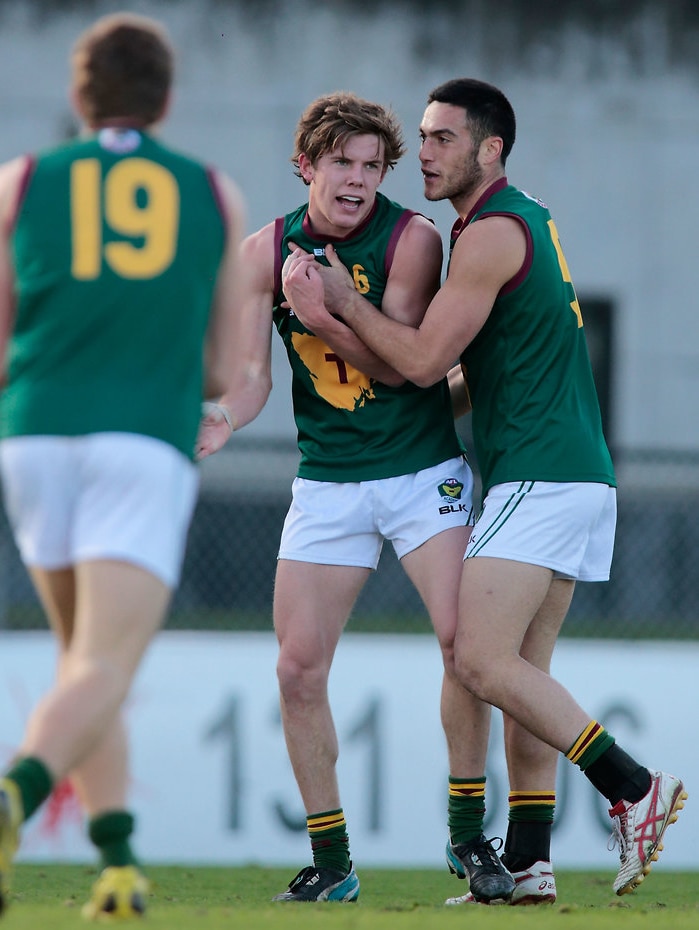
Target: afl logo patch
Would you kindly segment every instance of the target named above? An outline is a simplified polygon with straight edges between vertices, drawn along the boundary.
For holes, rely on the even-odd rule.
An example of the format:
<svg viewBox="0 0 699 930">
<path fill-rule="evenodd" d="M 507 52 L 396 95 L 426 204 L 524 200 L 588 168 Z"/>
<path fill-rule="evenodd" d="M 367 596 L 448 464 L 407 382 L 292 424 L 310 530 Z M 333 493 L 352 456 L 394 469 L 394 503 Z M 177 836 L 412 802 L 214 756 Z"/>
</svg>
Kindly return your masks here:
<svg viewBox="0 0 699 930">
<path fill-rule="evenodd" d="M 443 483 L 438 486 L 438 492 L 444 501 L 451 501 L 460 500 L 464 485 L 455 478 L 451 478 L 447 478 Z"/>
</svg>

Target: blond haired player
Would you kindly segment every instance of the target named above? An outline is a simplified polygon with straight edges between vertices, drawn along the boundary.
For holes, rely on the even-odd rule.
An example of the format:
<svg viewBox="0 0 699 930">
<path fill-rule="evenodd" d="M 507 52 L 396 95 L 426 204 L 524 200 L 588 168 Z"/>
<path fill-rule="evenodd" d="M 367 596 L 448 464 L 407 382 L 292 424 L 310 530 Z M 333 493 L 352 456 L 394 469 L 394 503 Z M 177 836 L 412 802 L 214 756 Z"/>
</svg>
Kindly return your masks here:
<svg viewBox="0 0 699 930">
<path fill-rule="evenodd" d="M 234 386 L 204 418 L 199 444 L 202 456 L 218 450 L 230 436 L 230 425 L 242 427 L 260 411 L 270 391 L 270 341 L 273 324 L 284 341 L 292 371 L 292 390 L 301 461 L 281 539 L 274 595 L 274 623 L 280 646 L 278 672 L 283 726 L 289 755 L 306 812 L 312 860 L 276 898 L 280 901 L 355 901 L 359 894 L 359 879 L 351 861 L 349 837 L 336 770 L 338 746 L 327 686 L 334 653 L 358 595 L 378 563 L 384 539 L 391 542 L 404 570 L 422 597 L 441 646 L 444 668 L 441 710 L 450 763 L 448 814 L 451 837 L 469 853 L 471 891 L 483 900 L 510 897 L 515 883 L 482 833 L 489 708 L 473 698 L 454 678 L 453 649 L 459 576 L 471 520 L 472 476 L 457 439 L 446 378 L 425 389 L 417 387 L 376 356 L 342 323 L 329 317 L 321 327 L 306 328 L 285 302 L 281 268 L 294 244 L 302 245 L 323 261 L 323 247 L 332 241 L 358 292 L 390 318 L 415 327 L 439 284 L 442 253 L 439 235 L 431 222 L 385 197 L 378 189 L 387 172 L 403 154 L 402 132 L 393 114 L 383 106 L 342 91 L 315 99 L 302 114 L 297 126 L 293 163 L 308 190 L 308 201 L 246 239 L 242 251 L 252 277 L 240 311 L 249 348 Z M 405 811 L 406 829 L 410 829 L 410 811 Z"/>
</svg>

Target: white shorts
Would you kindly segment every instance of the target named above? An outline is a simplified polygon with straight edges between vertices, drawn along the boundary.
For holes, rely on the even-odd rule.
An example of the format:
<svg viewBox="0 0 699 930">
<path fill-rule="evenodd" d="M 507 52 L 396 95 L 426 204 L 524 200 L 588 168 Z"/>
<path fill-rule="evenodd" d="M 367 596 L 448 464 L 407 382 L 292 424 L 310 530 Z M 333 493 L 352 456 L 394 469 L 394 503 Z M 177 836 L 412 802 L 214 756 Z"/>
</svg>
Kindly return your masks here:
<svg viewBox="0 0 699 930">
<path fill-rule="evenodd" d="M 489 490 L 467 547 L 465 558 L 482 556 L 507 559 L 543 566 L 554 570 L 554 576 L 584 581 L 605 581 L 609 579 L 616 525 L 616 489 L 600 483 L 564 483 L 528 481 L 507 483 L 495 486 Z"/>
<path fill-rule="evenodd" d="M 0 441 L 0 461 L 6 508 L 22 559 L 28 565 L 50 570 L 69 567 L 86 560 L 113 559 L 134 563 L 153 573 L 172 589 L 179 579 L 188 529 L 198 491 L 198 472 L 194 464 L 173 447 L 161 441 L 136 434 L 114 432 L 73 437 L 51 436 L 19 436 Z"/>
<path fill-rule="evenodd" d="M 279 558 L 321 564 L 356 566 L 373 569 L 377 567 L 384 539 L 390 540 L 399 559 L 445 529 L 473 524 L 473 475 L 463 455 L 443 463 L 412 474 L 383 479 L 341 483 L 296 478 L 293 483 L 293 499 L 282 530 Z"/>
</svg>

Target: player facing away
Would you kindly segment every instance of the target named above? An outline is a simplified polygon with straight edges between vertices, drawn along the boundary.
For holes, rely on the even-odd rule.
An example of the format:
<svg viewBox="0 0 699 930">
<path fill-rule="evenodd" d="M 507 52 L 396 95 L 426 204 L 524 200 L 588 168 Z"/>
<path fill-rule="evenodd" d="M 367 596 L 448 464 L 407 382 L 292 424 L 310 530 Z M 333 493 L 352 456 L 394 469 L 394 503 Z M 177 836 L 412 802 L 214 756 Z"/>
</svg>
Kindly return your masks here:
<svg viewBox="0 0 699 930">
<path fill-rule="evenodd" d="M 331 267 L 323 269 L 306 250 L 298 249 L 286 265 L 285 294 L 296 314 L 310 328 L 322 327 L 330 312 L 340 316 L 375 353 L 412 382 L 427 387 L 442 380 L 459 354 L 472 405 L 474 439 L 485 498 L 464 558 L 455 649 L 455 673 L 465 688 L 503 711 L 509 733 L 524 749 L 534 736 L 576 764 L 608 801 L 621 864 L 613 887 L 618 895 L 632 891 L 643 879 L 662 848 L 663 833 L 684 805 L 685 787 L 676 776 L 646 768 L 618 746 L 613 736 L 587 713 L 548 672 L 548 660 L 571 601 L 576 581 L 601 581 L 609 578 L 616 522 L 615 473 L 605 441 L 587 350 L 581 312 L 554 223 L 545 205 L 507 183 L 504 166 L 515 139 L 515 115 L 509 102 L 497 87 L 472 79 L 455 79 L 431 92 L 421 125 L 420 160 L 427 200 L 449 199 L 457 213 L 447 278 L 417 326 L 409 326 L 380 312 L 358 292 L 331 245 L 325 250 Z M 472 903 L 473 894 L 452 901 Z"/>
<path fill-rule="evenodd" d="M 290 508 L 283 527 L 274 593 L 274 624 L 279 643 L 278 674 L 282 720 L 288 753 L 305 809 L 313 860 L 275 901 L 355 901 L 359 894 L 359 880 L 351 861 L 348 831 L 336 773 L 338 745 L 328 694 L 328 678 L 336 648 L 359 593 L 378 563 L 383 540 L 388 539 L 426 606 L 441 647 L 444 667 L 441 710 L 450 766 L 448 813 L 451 840 L 462 850 L 473 893 L 485 901 L 510 898 L 515 882 L 483 834 L 485 769 L 490 708 L 472 696 L 454 677 L 453 651 L 459 579 L 471 518 L 472 477 L 456 434 L 446 378 L 424 388 L 416 387 L 367 348 L 346 325 L 330 317 L 320 327 L 307 328 L 285 303 L 281 270 L 293 242 L 321 255 L 324 245 L 332 241 L 358 292 L 388 317 L 416 327 L 439 284 L 442 256 L 440 236 L 430 221 L 383 196 L 377 188 L 404 151 L 401 131 L 391 111 L 344 91 L 317 98 L 304 111 L 297 126 L 293 164 L 308 190 L 307 202 L 253 234 L 243 244 L 243 260 L 250 274 L 241 308 L 239 352 L 232 389 L 203 418 L 199 441 L 200 456 L 213 453 L 262 409 L 270 389 L 270 345 L 273 326 L 281 333 L 291 367 L 293 402 L 301 459 Z"/>
<path fill-rule="evenodd" d="M 8 368 L 0 399 L 0 461 L 7 510 L 18 546 L 60 647 L 56 680 L 30 715 L 20 747 L 0 782 L 0 910 L 7 906 L 9 872 L 22 827 L 64 777 L 69 776 L 87 815 L 89 836 L 100 852 L 102 871 L 85 910 L 86 917 L 131 917 L 143 914 L 149 887 L 130 845 L 134 819 L 127 805 L 128 767 L 127 738 L 120 711 L 143 653 L 161 625 L 178 576 L 199 480 L 193 458 L 202 398 L 221 395 L 229 376 L 244 207 L 236 187 L 224 175 L 163 145 L 153 133 L 168 107 L 174 56 L 169 38 L 159 22 L 127 13 L 101 18 L 79 37 L 72 54 L 72 100 L 85 132 L 73 141 L 5 164 L 0 169 L 0 357 Z"/>
</svg>

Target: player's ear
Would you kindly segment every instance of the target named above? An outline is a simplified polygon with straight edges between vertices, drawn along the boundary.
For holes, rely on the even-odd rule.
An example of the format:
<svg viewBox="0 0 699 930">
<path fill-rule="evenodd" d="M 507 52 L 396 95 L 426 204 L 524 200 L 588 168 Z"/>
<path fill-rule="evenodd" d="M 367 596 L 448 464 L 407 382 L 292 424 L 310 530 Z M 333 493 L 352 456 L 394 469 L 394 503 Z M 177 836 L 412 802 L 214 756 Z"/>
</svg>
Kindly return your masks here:
<svg viewBox="0 0 699 930">
<path fill-rule="evenodd" d="M 304 153 L 300 153 L 298 157 L 298 166 L 302 179 L 307 185 L 310 184 L 314 176 L 314 167 L 310 158 Z"/>
<path fill-rule="evenodd" d="M 503 147 L 503 139 L 497 136 L 489 136 L 481 142 L 479 149 L 479 159 L 483 160 L 482 164 L 491 164 L 497 161 L 500 161 Z"/>
</svg>

